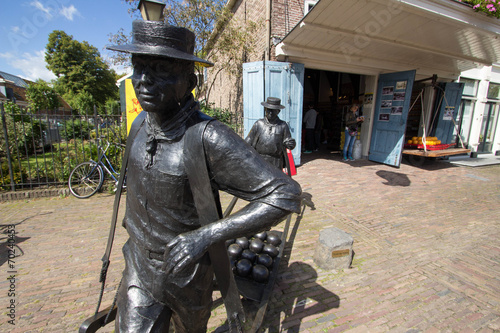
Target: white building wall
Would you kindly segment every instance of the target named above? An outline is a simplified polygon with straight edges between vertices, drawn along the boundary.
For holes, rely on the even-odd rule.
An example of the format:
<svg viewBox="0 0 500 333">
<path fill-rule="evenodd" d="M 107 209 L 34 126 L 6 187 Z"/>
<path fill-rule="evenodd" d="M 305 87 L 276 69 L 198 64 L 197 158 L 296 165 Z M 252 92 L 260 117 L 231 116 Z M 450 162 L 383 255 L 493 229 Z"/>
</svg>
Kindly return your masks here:
<svg viewBox="0 0 500 333">
<path fill-rule="evenodd" d="M 471 100 L 475 100 L 475 104 L 472 119 L 471 129 L 469 142 L 471 150 L 475 152 L 478 149 L 483 117 L 487 117 L 487 112 L 486 103 L 489 102 L 500 103 L 500 100 L 490 100 L 487 98 L 489 83 L 495 83 L 500 84 L 500 65 L 496 66 L 492 66 L 469 70 L 469 71 L 462 72 L 460 78 L 464 78 L 478 80 L 478 86 L 476 98 L 470 98 Z M 496 131 L 493 139 L 492 152 L 500 151 L 500 117 L 497 118 Z"/>
</svg>

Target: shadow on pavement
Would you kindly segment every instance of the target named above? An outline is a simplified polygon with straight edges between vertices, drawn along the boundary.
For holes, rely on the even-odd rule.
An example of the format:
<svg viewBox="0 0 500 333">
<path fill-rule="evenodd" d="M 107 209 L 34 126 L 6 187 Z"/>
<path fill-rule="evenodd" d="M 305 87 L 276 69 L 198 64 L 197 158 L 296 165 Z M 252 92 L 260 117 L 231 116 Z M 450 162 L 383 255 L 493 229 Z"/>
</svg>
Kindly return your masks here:
<svg viewBox="0 0 500 333">
<path fill-rule="evenodd" d="M 416 160 L 415 156 L 411 155 L 407 156 L 403 155 L 403 158 L 401 163 L 407 165 L 424 170 L 430 171 L 447 169 L 450 168 L 454 168 L 459 167 L 449 162 L 447 159 L 441 158 L 420 157 Z"/>
<path fill-rule="evenodd" d="M 287 243 L 283 251 L 280 268 L 280 274 L 286 279 L 280 283 L 287 285 L 297 283 L 301 288 L 307 288 L 306 292 L 300 293 L 296 297 L 290 298 L 284 297 L 281 302 L 285 306 L 280 306 L 279 311 L 274 313 L 275 318 L 266 319 L 268 332 L 280 332 L 285 331 L 293 333 L 300 331 L 300 322 L 305 318 L 315 314 L 321 313 L 340 306 L 340 299 L 337 295 L 326 289 L 316 282 L 318 275 L 314 268 L 308 264 L 303 262 L 294 262 L 289 266 L 290 256 L 300 223 L 302 219 L 307 205 L 313 210 L 315 206 L 311 194 L 305 192 L 303 195 L 303 207 L 300 215 L 298 215 L 287 241 Z M 294 324 L 293 327 L 286 328 L 287 322 L 294 322 L 299 319 L 299 324 Z M 300 281 L 294 282 L 294 277 L 301 276 Z M 316 304 L 307 308 L 306 305 L 314 301 Z M 284 313 L 285 317 L 281 323 L 280 313 Z M 287 277 L 290 277 L 292 281 L 287 282 Z M 328 300 L 328 304 L 324 304 L 323 300 Z"/>
<path fill-rule="evenodd" d="M 17 257 L 24 255 L 23 251 L 19 244 L 31 238 L 29 237 L 20 237 L 16 235 L 18 234 L 15 230 L 16 226 L 23 222 L 19 222 L 17 223 L 0 225 L 1 236 L 0 237 L 0 267 L 11 260 L 11 262 L 15 267 L 15 262 Z M 5 270 L 9 270 L 8 266 Z"/>
<path fill-rule="evenodd" d="M 382 184 L 392 186 L 410 186 L 411 182 L 407 175 L 406 174 L 389 171 L 380 170 L 375 173 L 379 176 L 387 181 L 382 183 Z"/>
<path fill-rule="evenodd" d="M 339 296 L 324 288 L 320 283 L 316 282 L 318 276 L 313 267 L 306 263 L 302 262 L 294 262 L 284 271 L 292 276 L 303 276 L 304 273 L 309 274 L 306 280 L 295 282 L 296 284 L 300 284 L 302 288 L 308 289 L 303 293 L 294 293 L 297 297 L 284 298 L 281 302 L 285 305 L 280 307 L 279 311 L 273 315 L 277 318 L 272 318 L 267 328 L 270 333 L 284 332 L 295 333 L 300 331 L 302 320 L 308 317 L 328 311 L 333 308 L 339 308 L 340 304 L 340 300 Z M 284 314 L 283 322 L 280 319 L 280 313 Z M 311 302 L 315 305 L 308 306 Z M 294 325 L 289 327 L 288 323 Z M 307 287 L 303 286 L 307 283 Z"/>
</svg>

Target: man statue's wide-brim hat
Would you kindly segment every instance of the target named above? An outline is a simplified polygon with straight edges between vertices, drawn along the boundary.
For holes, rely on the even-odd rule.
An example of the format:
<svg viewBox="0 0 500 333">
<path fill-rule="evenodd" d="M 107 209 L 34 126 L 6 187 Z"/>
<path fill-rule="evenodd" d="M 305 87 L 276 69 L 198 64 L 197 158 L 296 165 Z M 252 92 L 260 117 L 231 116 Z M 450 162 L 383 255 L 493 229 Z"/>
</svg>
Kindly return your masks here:
<svg viewBox="0 0 500 333">
<path fill-rule="evenodd" d="M 266 101 L 265 102 L 261 102 L 261 106 L 262 104 L 265 108 L 272 109 L 276 109 L 280 110 L 285 108 L 285 106 L 281 105 L 281 101 L 279 98 L 273 97 L 268 97 Z"/>
<path fill-rule="evenodd" d="M 158 21 L 145 21 L 137 20 L 132 23 L 132 44 L 108 46 L 106 49 L 134 54 L 157 56 L 191 61 L 206 67 L 210 67 L 214 64 L 198 57 L 194 55 L 195 39 L 195 34 L 188 29 L 174 26 Z"/>
</svg>

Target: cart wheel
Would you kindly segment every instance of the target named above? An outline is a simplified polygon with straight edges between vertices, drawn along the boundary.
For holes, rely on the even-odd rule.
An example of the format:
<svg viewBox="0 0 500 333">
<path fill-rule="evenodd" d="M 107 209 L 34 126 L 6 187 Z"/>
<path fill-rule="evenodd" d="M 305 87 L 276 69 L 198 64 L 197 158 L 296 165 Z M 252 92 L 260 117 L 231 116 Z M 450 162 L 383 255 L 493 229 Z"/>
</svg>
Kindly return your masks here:
<svg viewBox="0 0 500 333">
<path fill-rule="evenodd" d="M 410 163 L 412 166 L 416 166 L 418 167 L 423 165 L 425 161 L 425 157 L 421 156 L 413 155 L 409 155 L 408 159 Z"/>
</svg>

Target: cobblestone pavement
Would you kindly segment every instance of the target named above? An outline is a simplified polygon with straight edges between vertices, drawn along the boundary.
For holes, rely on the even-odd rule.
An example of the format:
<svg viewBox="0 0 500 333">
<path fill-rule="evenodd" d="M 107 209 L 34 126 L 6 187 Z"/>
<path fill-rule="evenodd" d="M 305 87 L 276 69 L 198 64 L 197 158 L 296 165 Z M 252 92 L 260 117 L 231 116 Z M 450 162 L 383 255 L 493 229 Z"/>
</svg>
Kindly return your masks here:
<svg viewBox="0 0 500 333">
<path fill-rule="evenodd" d="M 446 162 L 430 161 L 420 168 L 404 164 L 398 169 L 362 160 L 346 163 L 340 161 L 339 155 L 315 153 L 308 156 L 295 178 L 314 204 L 314 208 L 305 205 L 301 216 L 294 215 L 288 240 L 263 326 L 269 332 L 500 332 L 500 166 L 472 168 L 454 166 Z M 113 197 L 107 194 L 100 194 L 83 201 L 72 197 L 59 197 L 0 203 L 0 223 L 3 229 L 0 254 L 0 332 L 75 332 L 84 319 L 92 315 L 95 309 L 99 288 L 98 278 L 108 233 Z M 351 268 L 341 271 L 323 271 L 312 261 L 320 230 L 333 225 L 353 235 L 355 256 Z M 123 265 L 120 249 L 126 238 L 125 230 L 118 228 L 103 305 L 111 304 Z M 225 313 L 218 294 L 214 294 L 216 303 L 209 325 L 209 332 L 224 332 Z M 16 257 L 9 262 L 7 256 L 9 242 L 8 231 L 16 231 L 15 245 Z M 223 201 L 226 205 L 231 198 L 223 195 Z M 111 332 L 114 328 L 106 327 L 101 332 Z M 16 310 L 8 309 L 13 300 Z M 253 301 L 247 304 L 254 309 Z M 15 313 L 14 320 L 9 315 Z"/>
</svg>

